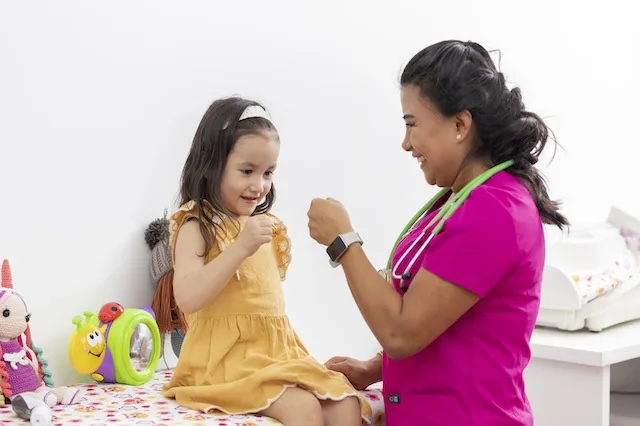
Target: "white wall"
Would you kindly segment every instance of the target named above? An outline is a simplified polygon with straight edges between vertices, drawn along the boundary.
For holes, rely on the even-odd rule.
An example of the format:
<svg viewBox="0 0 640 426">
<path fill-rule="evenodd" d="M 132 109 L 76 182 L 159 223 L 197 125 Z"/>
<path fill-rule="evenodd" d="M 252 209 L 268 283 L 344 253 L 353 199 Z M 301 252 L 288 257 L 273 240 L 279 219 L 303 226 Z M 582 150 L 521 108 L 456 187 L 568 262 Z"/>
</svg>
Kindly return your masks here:
<svg viewBox="0 0 640 426">
<path fill-rule="evenodd" d="M 25 294 L 32 310 L 34 338 L 44 348 L 58 383 L 78 380 L 67 362 L 66 348 L 73 316 L 113 300 L 133 308 L 149 302 L 152 293 L 143 229 L 175 201 L 180 171 L 197 124 L 206 107 L 216 97 L 238 94 L 265 102 L 281 131 L 282 153 L 277 178 L 279 197 L 275 211 L 288 223 L 293 238 L 294 260 L 286 287 L 290 316 L 310 350 L 321 360 L 342 353 L 365 358 L 378 349 L 357 311 L 339 270 L 330 269 L 322 248 L 308 238 L 305 214 L 312 196 L 332 196 L 344 201 L 373 261 L 382 266 L 399 229 L 434 190 L 425 185 L 415 162 L 399 149 L 404 130 L 399 103 L 398 78 L 404 63 L 423 46 L 447 38 L 472 39 L 502 51 L 502 67 L 509 79 L 522 87 L 528 107 L 548 117 L 566 151 L 559 151 L 551 168 L 544 167 L 552 184 L 552 195 L 565 199 L 565 210 L 575 222 L 604 219 L 609 203 L 621 202 L 629 190 L 633 194 L 633 173 L 637 168 L 637 112 L 640 34 L 634 15 L 622 0 L 572 6 L 547 0 L 531 2 L 461 0 L 457 2 L 396 1 L 377 4 L 368 1 L 332 2 L 185 2 L 116 0 L 108 2 L 64 1 L 0 1 L 0 257 L 11 259 L 16 287 Z M 640 211 L 632 195 L 624 206 Z"/>
</svg>

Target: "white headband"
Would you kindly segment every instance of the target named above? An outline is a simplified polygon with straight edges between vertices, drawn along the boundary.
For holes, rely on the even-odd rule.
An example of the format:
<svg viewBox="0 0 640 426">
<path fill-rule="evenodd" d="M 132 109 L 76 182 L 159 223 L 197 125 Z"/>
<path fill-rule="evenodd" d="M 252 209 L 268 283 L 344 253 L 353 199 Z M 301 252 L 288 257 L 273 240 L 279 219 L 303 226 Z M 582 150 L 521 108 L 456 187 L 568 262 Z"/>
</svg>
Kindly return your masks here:
<svg viewBox="0 0 640 426">
<path fill-rule="evenodd" d="M 241 121 L 250 118 L 258 118 L 256 117 L 267 119 L 265 120 L 271 121 L 270 117 L 266 110 L 259 106 L 255 105 L 251 105 L 245 109 L 238 121 Z M 225 129 L 229 127 L 230 123 L 228 123 L 222 128 Z"/>
</svg>

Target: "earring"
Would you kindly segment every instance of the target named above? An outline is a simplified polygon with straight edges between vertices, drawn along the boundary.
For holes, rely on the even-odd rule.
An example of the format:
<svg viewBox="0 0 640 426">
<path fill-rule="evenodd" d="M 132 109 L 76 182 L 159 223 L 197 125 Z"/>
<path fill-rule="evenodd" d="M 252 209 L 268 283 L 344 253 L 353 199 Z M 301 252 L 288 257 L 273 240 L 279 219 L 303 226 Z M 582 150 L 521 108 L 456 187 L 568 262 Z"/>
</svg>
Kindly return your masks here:
<svg viewBox="0 0 640 426">
<path fill-rule="evenodd" d="M 457 140 L 460 140 L 461 138 L 461 136 L 458 132 L 457 136 Z"/>
</svg>

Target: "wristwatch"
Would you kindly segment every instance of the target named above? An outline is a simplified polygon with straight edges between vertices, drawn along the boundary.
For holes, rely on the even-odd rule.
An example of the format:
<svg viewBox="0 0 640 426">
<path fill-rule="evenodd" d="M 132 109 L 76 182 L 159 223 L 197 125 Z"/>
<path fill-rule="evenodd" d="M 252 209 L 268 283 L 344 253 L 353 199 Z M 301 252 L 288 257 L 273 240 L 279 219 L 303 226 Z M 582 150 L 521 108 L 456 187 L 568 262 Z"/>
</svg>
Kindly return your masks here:
<svg viewBox="0 0 640 426">
<path fill-rule="evenodd" d="M 332 243 L 327 247 L 326 251 L 330 259 L 331 266 L 335 268 L 339 266 L 340 264 L 339 260 L 351 245 L 355 243 L 363 244 L 363 241 L 357 232 L 350 232 L 348 233 L 337 236 Z"/>
</svg>

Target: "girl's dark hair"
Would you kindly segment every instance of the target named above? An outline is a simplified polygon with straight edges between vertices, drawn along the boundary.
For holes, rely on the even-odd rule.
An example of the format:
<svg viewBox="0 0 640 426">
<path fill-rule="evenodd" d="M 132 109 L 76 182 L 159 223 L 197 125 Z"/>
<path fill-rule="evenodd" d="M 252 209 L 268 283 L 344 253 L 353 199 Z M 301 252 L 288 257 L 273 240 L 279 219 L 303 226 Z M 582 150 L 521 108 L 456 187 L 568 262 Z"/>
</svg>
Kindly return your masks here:
<svg viewBox="0 0 640 426">
<path fill-rule="evenodd" d="M 191 148 L 182 172 L 180 190 L 180 205 L 192 200 L 197 202 L 200 230 L 206 244 L 203 255 L 207 254 L 213 246 L 213 232 L 227 233 L 227 230 L 216 221 L 225 215 L 233 219 L 233 214 L 223 205 L 220 192 L 220 184 L 228 158 L 239 138 L 248 135 L 268 135 L 279 141 L 277 130 L 271 121 L 260 117 L 255 117 L 239 120 L 246 108 L 256 106 L 265 109 L 258 102 L 238 97 L 218 99 L 210 105 L 201 120 L 194 137 Z M 271 186 L 270 192 L 266 195 L 265 201 L 256 207 L 254 215 L 265 213 L 270 210 L 275 200 L 275 187 Z"/>
<path fill-rule="evenodd" d="M 559 203 L 550 199 L 546 183 L 540 172 L 534 167 L 550 136 L 551 131 L 537 114 L 525 110 L 520 88 L 508 89 L 503 74 L 499 72 L 486 49 L 477 43 L 449 40 L 434 44 L 417 53 L 405 67 L 400 80 L 401 86 L 416 85 L 420 90 L 422 95 L 438 108 L 442 114 L 449 117 L 466 110 L 472 115 L 477 137 L 475 155 L 489 158 L 493 165 L 512 159 L 516 163 L 505 170 L 521 179 L 531 193 L 544 223 L 555 225 L 562 229 L 569 225 L 568 219 L 559 212 Z"/>
</svg>

